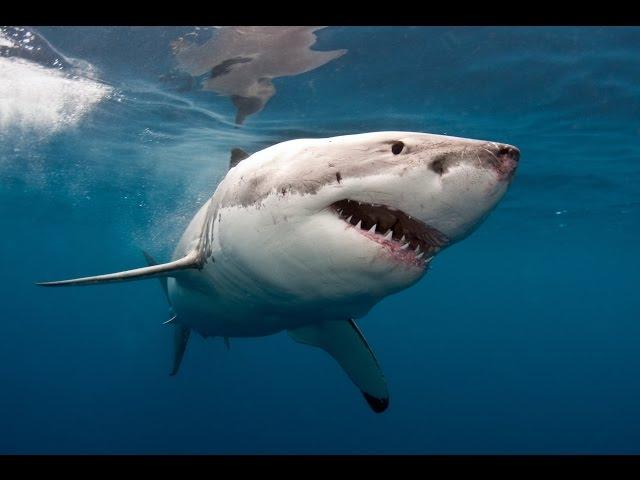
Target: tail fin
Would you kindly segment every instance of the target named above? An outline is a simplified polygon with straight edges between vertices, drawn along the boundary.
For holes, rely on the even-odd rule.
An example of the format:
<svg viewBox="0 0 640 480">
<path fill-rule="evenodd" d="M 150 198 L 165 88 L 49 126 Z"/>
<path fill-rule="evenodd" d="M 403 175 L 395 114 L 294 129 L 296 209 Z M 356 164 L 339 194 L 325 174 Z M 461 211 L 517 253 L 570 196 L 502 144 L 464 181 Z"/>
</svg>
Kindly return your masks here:
<svg viewBox="0 0 640 480">
<path fill-rule="evenodd" d="M 171 276 L 177 272 L 190 269 L 199 269 L 202 267 L 196 250 L 180 259 L 172 262 L 109 274 L 58 281 L 50 282 L 41 282 L 36 284 L 42 286 L 77 286 L 139 280 L 144 279 Z"/>
</svg>

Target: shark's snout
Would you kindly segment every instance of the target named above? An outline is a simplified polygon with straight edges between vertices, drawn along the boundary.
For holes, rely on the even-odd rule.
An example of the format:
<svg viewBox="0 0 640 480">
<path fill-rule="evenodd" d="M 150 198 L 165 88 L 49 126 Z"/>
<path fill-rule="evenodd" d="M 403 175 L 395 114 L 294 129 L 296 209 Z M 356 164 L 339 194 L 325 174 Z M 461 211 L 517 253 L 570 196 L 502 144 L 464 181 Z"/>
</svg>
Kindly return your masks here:
<svg viewBox="0 0 640 480">
<path fill-rule="evenodd" d="M 520 157 L 520 150 L 512 145 L 496 143 L 490 143 L 480 148 L 485 152 L 482 156 L 483 163 L 487 164 L 497 173 L 499 180 L 508 181 L 512 178 L 515 173 Z"/>
<path fill-rule="evenodd" d="M 497 176 L 499 181 L 510 181 L 514 174 L 520 158 L 520 152 L 517 147 L 507 144 L 474 140 L 466 140 L 442 153 L 437 153 L 428 159 L 430 169 L 441 176 L 447 176 L 452 173 L 455 175 L 457 166 L 477 168 L 494 172 Z"/>
</svg>

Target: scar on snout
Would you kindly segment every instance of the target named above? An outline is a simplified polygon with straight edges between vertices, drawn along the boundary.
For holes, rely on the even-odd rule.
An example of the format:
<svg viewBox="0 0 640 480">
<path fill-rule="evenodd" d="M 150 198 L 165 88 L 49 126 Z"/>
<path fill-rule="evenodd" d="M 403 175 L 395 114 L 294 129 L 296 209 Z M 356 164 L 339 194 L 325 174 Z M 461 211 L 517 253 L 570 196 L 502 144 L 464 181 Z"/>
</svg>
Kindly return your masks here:
<svg viewBox="0 0 640 480">
<path fill-rule="evenodd" d="M 337 171 L 336 174 L 336 178 L 339 184 L 340 182 L 341 184 L 342 177 L 339 171 Z"/>
</svg>

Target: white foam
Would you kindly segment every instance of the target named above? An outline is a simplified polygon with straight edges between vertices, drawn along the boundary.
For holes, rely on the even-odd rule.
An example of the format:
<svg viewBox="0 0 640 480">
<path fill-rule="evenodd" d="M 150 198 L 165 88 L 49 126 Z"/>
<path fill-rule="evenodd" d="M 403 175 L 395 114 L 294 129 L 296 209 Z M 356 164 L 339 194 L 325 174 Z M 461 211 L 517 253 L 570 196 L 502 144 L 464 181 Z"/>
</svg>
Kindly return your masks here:
<svg viewBox="0 0 640 480">
<path fill-rule="evenodd" d="M 24 133 L 34 130 L 41 134 L 50 134 L 76 125 L 95 105 L 112 91 L 111 87 L 89 79 L 75 76 L 71 77 L 58 70 L 46 68 L 29 61 L 18 58 L 0 58 L 0 135 L 18 130 Z"/>
<path fill-rule="evenodd" d="M 11 48 L 14 47 L 14 43 L 8 38 L 0 33 L 0 47 L 7 47 Z"/>
</svg>

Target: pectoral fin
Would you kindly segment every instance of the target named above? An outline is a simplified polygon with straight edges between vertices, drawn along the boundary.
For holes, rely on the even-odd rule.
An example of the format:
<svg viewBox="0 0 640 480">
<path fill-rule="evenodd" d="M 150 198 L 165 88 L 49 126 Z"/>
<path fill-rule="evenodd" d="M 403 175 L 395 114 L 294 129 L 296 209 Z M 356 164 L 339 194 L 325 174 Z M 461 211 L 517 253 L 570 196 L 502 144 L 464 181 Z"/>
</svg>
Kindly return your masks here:
<svg viewBox="0 0 640 480">
<path fill-rule="evenodd" d="M 173 276 L 184 270 L 202 268 L 197 251 L 193 251 L 182 258 L 171 262 L 125 271 L 102 275 L 50 282 L 43 282 L 37 283 L 37 285 L 49 287 L 58 286 L 73 286 L 99 284 L 116 282 L 131 281 L 150 278 Z"/>
<path fill-rule="evenodd" d="M 355 384 L 361 391 L 372 409 L 377 413 L 384 411 L 388 407 L 389 397 L 385 379 L 373 352 L 355 322 L 351 319 L 346 321 L 326 321 L 318 324 L 302 327 L 288 331 L 289 335 L 297 342 L 322 348 L 336 360 Z"/>
</svg>

